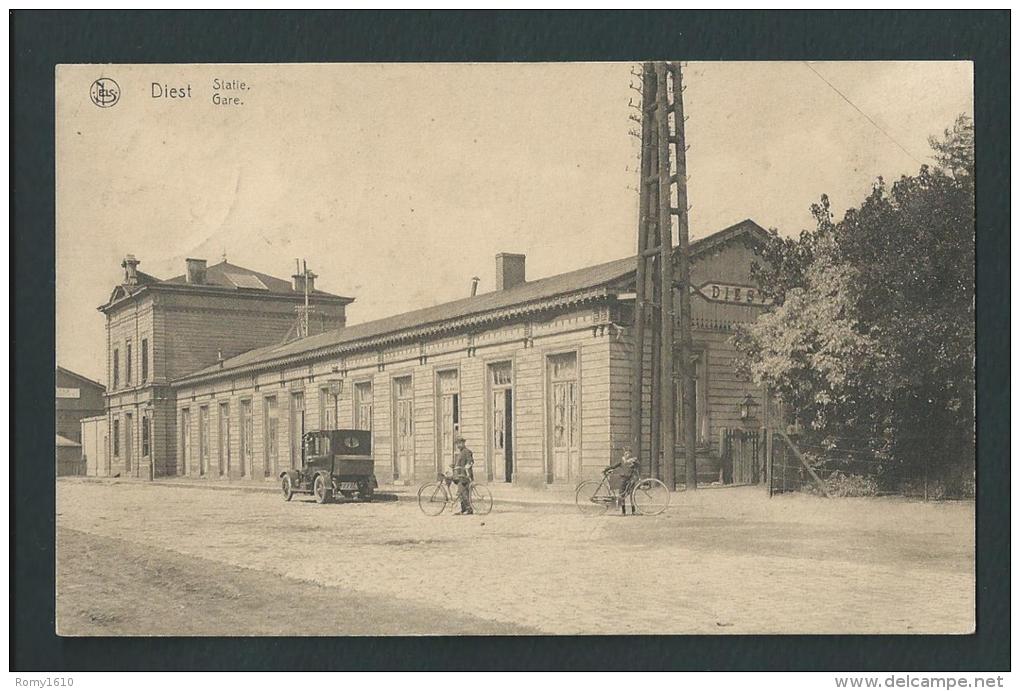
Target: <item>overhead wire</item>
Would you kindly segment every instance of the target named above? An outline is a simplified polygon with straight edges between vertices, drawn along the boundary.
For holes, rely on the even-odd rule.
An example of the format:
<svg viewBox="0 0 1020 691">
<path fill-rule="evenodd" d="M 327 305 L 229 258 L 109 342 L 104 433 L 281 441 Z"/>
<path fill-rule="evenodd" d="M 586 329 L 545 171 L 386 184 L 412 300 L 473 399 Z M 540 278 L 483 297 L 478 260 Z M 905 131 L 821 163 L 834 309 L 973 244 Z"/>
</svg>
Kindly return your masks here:
<svg viewBox="0 0 1020 691">
<path fill-rule="evenodd" d="M 880 132 L 916 163 L 922 166 L 922 162 L 913 155 L 888 132 L 852 101 L 841 91 L 827 79 L 807 61 L 802 61 L 805 66 L 809 69 L 822 81 Z"/>
</svg>

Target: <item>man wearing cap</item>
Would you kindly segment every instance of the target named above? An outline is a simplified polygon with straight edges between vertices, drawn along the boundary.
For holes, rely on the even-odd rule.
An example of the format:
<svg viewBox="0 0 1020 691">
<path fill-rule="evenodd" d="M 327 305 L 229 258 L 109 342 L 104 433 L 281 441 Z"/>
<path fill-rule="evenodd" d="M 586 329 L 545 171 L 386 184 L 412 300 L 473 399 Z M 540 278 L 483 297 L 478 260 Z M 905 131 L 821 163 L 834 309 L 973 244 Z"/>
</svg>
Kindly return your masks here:
<svg viewBox="0 0 1020 691">
<path fill-rule="evenodd" d="M 474 514 L 469 500 L 470 484 L 473 480 L 473 452 L 466 447 L 466 441 L 463 437 L 458 435 L 455 440 L 455 446 L 456 452 L 453 464 L 453 479 L 459 487 L 458 496 L 460 500 L 460 510 L 456 515 L 465 515 Z"/>
<path fill-rule="evenodd" d="M 632 483 L 638 479 L 638 467 L 639 461 L 629 446 L 624 448 L 621 461 L 608 467 L 606 471 L 610 480 L 610 487 L 617 495 L 622 514 L 626 516 L 626 501 Z M 631 514 L 635 515 L 636 511 L 633 500 L 633 495 L 630 495 L 631 503 Z"/>
</svg>

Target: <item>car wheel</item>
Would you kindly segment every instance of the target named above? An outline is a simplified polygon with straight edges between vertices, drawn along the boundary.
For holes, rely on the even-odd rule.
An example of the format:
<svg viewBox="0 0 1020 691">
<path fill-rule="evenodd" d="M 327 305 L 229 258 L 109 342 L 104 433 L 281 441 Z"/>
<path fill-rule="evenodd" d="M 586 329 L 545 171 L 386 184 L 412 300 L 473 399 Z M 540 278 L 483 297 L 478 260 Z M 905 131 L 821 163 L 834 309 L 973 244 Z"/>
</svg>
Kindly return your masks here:
<svg viewBox="0 0 1020 691">
<path fill-rule="evenodd" d="M 328 486 L 324 475 L 320 474 L 315 477 L 313 488 L 313 493 L 317 503 L 324 504 L 328 502 L 331 498 L 331 490 Z"/>
<path fill-rule="evenodd" d="M 363 500 L 369 501 L 373 498 L 374 490 L 370 483 L 366 482 L 358 484 L 358 493 L 359 497 Z"/>
<path fill-rule="evenodd" d="M 293 488 L 291 479 L 288 475 L 284 475 L 282 479 L 282 492 L 284 500 L 289 502 L 293 496 Z"/>
</svg>

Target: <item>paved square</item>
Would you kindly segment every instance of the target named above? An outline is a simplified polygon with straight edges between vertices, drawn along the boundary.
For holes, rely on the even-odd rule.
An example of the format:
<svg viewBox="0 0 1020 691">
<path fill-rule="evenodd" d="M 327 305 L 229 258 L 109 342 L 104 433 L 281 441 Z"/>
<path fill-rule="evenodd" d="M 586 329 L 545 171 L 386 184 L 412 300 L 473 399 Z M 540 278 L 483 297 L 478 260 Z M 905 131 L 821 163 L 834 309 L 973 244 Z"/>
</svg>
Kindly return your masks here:
<svg viewBox="0 0 1020 691">
<path fill-rule="evenodd" d="M 760 488 L 708 489 L 687 495 L 678 492 L 668 513 L 657 517 L 582 516 L 571 507 L 497 503 L 488 517 L 422 516 L 413 500 L 319 505 L 302 496 L 286 504 L 279 495 L 247 491 L 62 480 L 57 483 L 58 567 L 58 632 L 65 635 L 239 635 L 501 634 L 866 633 L 965 633 L 974 629 L 974 503 L 927 504 L 899 499 L 822 499 L 803 495 L 765 499 Z"/>
</svg>

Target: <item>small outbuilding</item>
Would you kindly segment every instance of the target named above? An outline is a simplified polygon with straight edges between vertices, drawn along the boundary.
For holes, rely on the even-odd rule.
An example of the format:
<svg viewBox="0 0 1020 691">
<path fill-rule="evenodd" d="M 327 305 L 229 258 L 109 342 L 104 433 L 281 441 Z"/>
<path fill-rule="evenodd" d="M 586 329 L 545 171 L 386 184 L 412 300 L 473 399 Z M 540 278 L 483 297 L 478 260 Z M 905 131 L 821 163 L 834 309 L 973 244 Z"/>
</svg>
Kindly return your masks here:
<svg viewBox="0 0 1020 691">
<path fill-rule="evenodd" d="M 56 443 L 57 475 L 76 475 L 86 473 L 82 461 L 82 419 L 103 414 L 105 405 L 105 388 L 101 383 L 57 365 L 55 375 Z"/>
<path fill-rule="evenodd" d="M 84 475 L 83 461 L 81 451 L 81 444 L 58 434 L 55 437 L 57 469 L 57 476 L 78 475 Z"/>
</svg>

